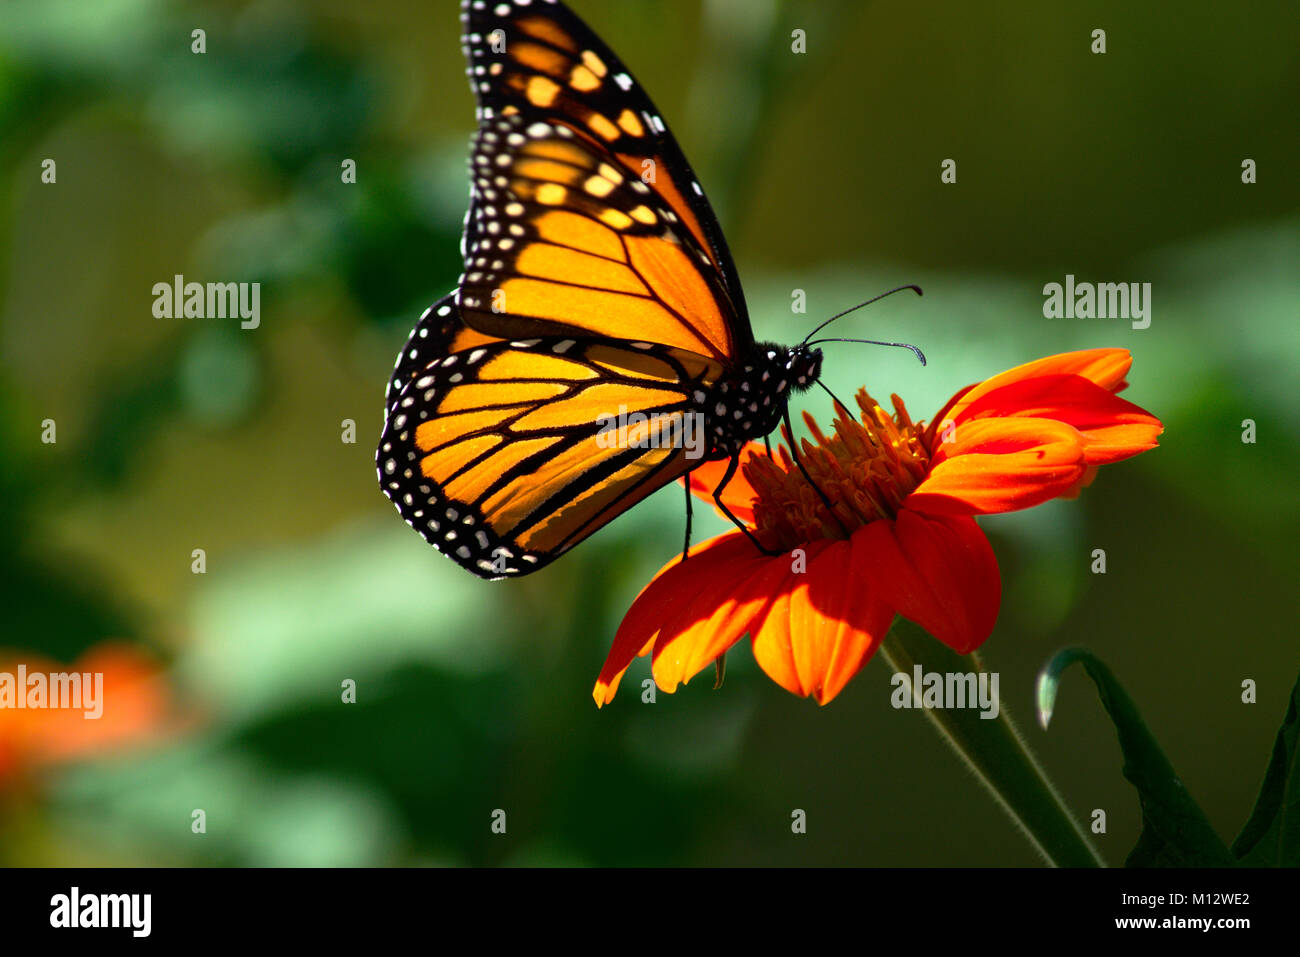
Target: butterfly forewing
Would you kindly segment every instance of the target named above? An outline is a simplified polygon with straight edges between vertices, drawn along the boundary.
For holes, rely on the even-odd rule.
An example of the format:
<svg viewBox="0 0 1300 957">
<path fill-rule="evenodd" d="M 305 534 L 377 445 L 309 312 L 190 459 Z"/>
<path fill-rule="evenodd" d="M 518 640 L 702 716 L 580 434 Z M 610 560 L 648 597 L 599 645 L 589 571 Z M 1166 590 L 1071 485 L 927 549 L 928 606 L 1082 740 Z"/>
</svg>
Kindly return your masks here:
<svg viewBox="0 0 1300 957">
<path fill-rule="evenodd" d="M 696 352 L 726 363 L 737 354 L 734 319 L 718 275 L 707 256 L 670 208 L 639 178 L 632 177 L 567 127 L 517 114 L 489 121 L 477 136 L 472 163 L 474 206 L 467 228 L 466 274 L 462 277 L 460 306 L 465 323 L 494 336 L 598 335 L 619 339 L 639 339 Z"/>
<path fill-rule="evenodd" d="M 496 2 L 465 0 L 462 8 L 469 79 L 479 103 L 479 118 L 482 129 L 502 116 L 520 116 L 528 122 L 540 120 L 568 128 L 602 158 L 631 179 L 642 181 L 652 189 L 658 205 L 671 211 L 718 277 L 718 295 L 732 315 L 733 330 L 741 348 L 753 341 L 737 273 L 718 222 L 699 183 L 657 108 L 620 59 L 564 4 L 547 0 Z"/>
</svg>

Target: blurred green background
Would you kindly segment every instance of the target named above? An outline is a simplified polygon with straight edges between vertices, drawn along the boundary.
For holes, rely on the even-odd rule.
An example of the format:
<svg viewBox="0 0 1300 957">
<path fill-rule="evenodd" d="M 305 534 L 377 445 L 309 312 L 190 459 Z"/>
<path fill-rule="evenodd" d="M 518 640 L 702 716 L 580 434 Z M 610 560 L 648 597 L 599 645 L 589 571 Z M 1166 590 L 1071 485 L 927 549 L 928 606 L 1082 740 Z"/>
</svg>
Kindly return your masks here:
<svg viewBox="0 0 1300 957">
<path fill-rule="evenodd" d="M 1025 865 L 1036 861 L 1026 844 L 916 712 L 891 710 L 888 666 L 875 660 L 825 709 L 779 690 L 737 645 L 720 692 L 708 676 L 643 705 L 638 660 L 613 705 L 598 712 L 589 693 L 622 614 L 640 588 L 680 547 L 681 489 L 668 488 L 543 572 L 516 582 L 485 584 L 457 569 L 406 528 L 377 488 L 373 460 L 387 373 L 415 318 L 456 281 L 472 118 L 453 0 L 204 2 L 7 0 L 0 16 L 0 645 L 68 661 L 108 639 L 129 639 L 166 661 L 180 727 L 155 742 L 40 768 L 23 788 L 0 789 L 0 864 L 762 864 Z M 1002 616 L 983 652 L 1034 746 L 1077 812 L 1108 811 L 1101 849 L 1117 865 L 1136 841 L 1140 816 L 1108 721 L 1084 678 L 1068 677 L 1050 735 L 1031 725 L 1032 676 L 1058 647 L 1084 643 L 1112 665 L 1220 834 L 1231 841 L 1251 809 L 1296 670 L 1300 293 L 1300 60 L 1295 3 L 1084 4 L 573 0 L 656 99 L 715 203 L 738 261 L 758 336 L 792 342 L 827 315 L 900 283 L 921 283 L 925 298 L 895 297 L 840 322 L 838 334 L 909 339 L 929 354 L 923 370 L 903 352 L 847 344 L 829 351 L 825 379 L 838 392 L 898 393 L 927 420 L 956 388 L 1041 355 L 1099 345 L 1133 350 L 1130 397 L 1166 422 L 1160 449 L 1104 471 L 1079 500 L 984 520 L 1005 575 Z M 261 328 L 243 331 L 235 320 L 154 319 L 151 287 L 179 273 L 194 281 L 262 282 Z M 1042 318 L 1042 287 L 1070 273 L 1081 280 L 1152 282 L 1152 324 Z M 696 509 L 700 537 L 725 530 L 721 519 Z M 1107 550 L 1108 574 L 1090 574 L 1092 548 Z M 790 314 L 794 288 L 808 292 L 808 314 Z M 808 812 L 808 834 L 790 833 L 794 808 Z M 1258 704 L 1240 702 L 1245 678 L 1259 683 Z M 42 420 L 57 421 L 57 445 L 40 442 Z M 356 185 L 339 182 L 344 158 L 357 161 Z M 1258 183 L 1241 183 L 1242 159 L 1257 161 Z M 957 160 L 957 184 L 939 182 L 945 158 Z M 190 52 L 192 29 L 206 30 L 207 54 Z M 1107 53 L 1090 53 L 1093 29 L 1107 30 Z M 192 809 L 207 811 L 207 834 L 191 833 Z M 793 29 L 807 31 L 807 54 L 790 52 Z M 41 183 L 43 159 L 57 160 L 57 183 Z M 345 678 L 357 681 L 357 704 L 340 703 Z M 206 549 L 207 573 L 192 573 L 192 549 Z M 506 835 L 489 830 L 496 808 L 508 812 Z M 806 407 L 827 421 L 830 405 L 814 394 Z M 1257 444 L 1241 442 L 1245 418 L 1257 422 Z M 356 443 L 341 441 L 343 419 L 356 421 Z"/>
</svg>

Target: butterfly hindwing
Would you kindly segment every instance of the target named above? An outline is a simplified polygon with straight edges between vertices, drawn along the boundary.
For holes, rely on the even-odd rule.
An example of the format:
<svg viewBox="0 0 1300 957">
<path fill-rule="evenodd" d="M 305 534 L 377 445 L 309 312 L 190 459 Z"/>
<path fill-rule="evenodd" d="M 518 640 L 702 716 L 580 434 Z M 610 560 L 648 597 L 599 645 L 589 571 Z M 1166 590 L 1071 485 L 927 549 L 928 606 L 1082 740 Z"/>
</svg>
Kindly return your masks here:
<svg viewBox="0 0 1300 957">
<path fill-rule="evenodd" d="M 430 543 L 473 573 L 490 579 L 525 574 L 540 568 L 655 490 L 689 471 L 698 461 L 682 438 L 691 414 L 693 393 L 718 370 L 685 351 L 610 341 L 545 337 L 532 340 L 489 343 L 432 360 L 420 374 L 407 380 L 388 416 L 377 459 L 381 484 L 404 518 Z"/>
<path fill-rule="evenodd" d="M 677 233 L 698 250 L 717 280 L 715 293 L 740 348 L 753 342 L 738 276 L 721 230 L 704 192 L 657 108 L 618 57 L 565 4 L 548 0 L 501 2 L 464 0 L 462 8 L 469 79 L 479 103 L 480 130 L 488 130 L 493 120 L 514 116 L 521 118 L 524 128 L 538 121 L 565 128 L 597 158 L 619 170 L 623 177 L 644 183 L 654 193 L 651 208 L 672 212 Z"/>
</svg>

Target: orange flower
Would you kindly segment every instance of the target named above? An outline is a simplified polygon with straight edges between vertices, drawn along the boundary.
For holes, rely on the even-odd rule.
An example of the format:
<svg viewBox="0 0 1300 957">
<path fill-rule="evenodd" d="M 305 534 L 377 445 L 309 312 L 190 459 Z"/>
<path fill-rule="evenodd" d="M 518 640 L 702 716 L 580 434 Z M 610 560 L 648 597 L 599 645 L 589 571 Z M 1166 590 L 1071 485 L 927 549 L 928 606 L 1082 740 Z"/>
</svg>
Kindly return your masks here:
<svg viewBox="0 0 1300 957">
<path fill-rule="evenodd" d="M 31 653 L 0 653 L 0 677 L 7 682 L 4 694 L 0 694 L 0 790 L 21 781 L 27 772 L 134 744 L 171 730 L 172 697 L 158 665 L 134 646 L 111 641 L 91 648 L 73 664 L 62 664 Z M 93 677 L 78 682 L 78 695 L 84 686 L 87 699 L 73 707 L 51 707 L 53 693 L 46 678 L 38 707 L 17 707 L 17 694 L 30 704 L 30 689 L 16 685 L 20 666 L 25 677 L 71 674 Z"/>
<path fill-rule="evenodd" d="M 991 546 L 972 516 L 1027 508 L 1057 497 L 1071 497 L 1091 481 L 1096 469 L 1152 448 L 1164 427 L 1144 409 L 1117 397 L 1133 359 L 1126 349 L 1096 349 L 1047 357 L 1010 370 L 957 393 L 928 426 L 912 420 L 897 395 L 890 416 L 863 390 L 857 394 L 861 422 L 840 410 L 829 438 L 804 414 L 816 443 L 801 442 L 801 461 L 835 507 L 831 513 L 782 448 L 776 462 L 756 444 L 745 450 L 741 470 L 723 495 L 728 506 L 775 555 L 762 554 L 740 531 L 727 532 L 661 569 L 627 612 L 593 693 L 598 706 L 610 701 L 633 658 L 653 652 L 652 671 L 659 688 L 671 693 L 749 633 L 755 659 L 773 680 L 793 693 L 828 703 L 875 652 L 897 614 L 912 620 L 961 654 L 981 646 L 994 627 L 1000 602 L 1000 573 Z M 690 474 L 691 491 L 709 498 L 726 463 L 709 463 Z"/>
</svg>

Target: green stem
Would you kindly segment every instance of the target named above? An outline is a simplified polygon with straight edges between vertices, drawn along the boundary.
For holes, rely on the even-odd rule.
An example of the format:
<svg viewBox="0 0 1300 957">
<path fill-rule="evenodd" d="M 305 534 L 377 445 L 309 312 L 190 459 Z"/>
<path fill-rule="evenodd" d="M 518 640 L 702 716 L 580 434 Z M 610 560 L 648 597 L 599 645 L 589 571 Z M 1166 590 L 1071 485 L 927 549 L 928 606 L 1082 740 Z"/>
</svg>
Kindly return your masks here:
<svg viewBox="0 0 1300 957">
<path fill-rule="evenodd" d="M 980 708 L 925 708 L 924 713 L 1051 866 L 1104 867 L 1105 863 L 1082 826 L 1076 821 L 1014 724 L 1006 706 L 1000 702 L 996 719 L 982 718 Z M 924 673 L 965 673 L 985 670 L 977 656 L 960 656 L 909 621 L 899 617 L 879 649 L 894 671 L 907 674 L 910 688 L 914 666 L 920 664 Z"/>
</svg>

